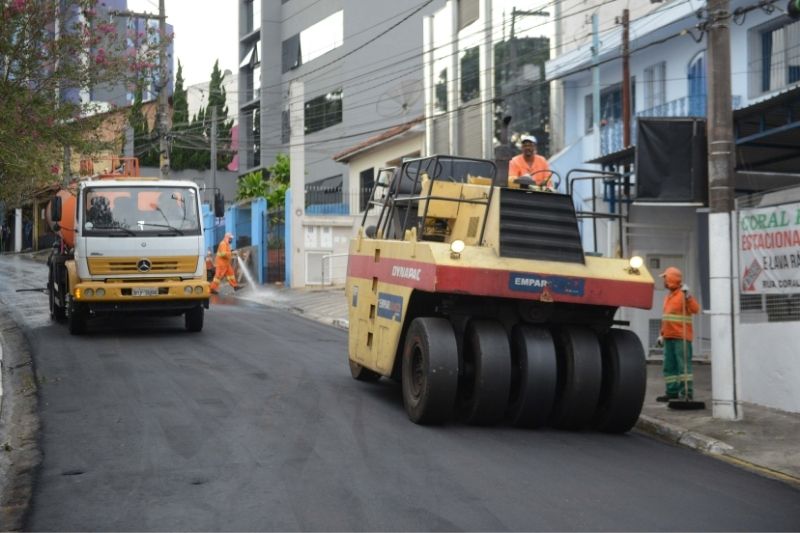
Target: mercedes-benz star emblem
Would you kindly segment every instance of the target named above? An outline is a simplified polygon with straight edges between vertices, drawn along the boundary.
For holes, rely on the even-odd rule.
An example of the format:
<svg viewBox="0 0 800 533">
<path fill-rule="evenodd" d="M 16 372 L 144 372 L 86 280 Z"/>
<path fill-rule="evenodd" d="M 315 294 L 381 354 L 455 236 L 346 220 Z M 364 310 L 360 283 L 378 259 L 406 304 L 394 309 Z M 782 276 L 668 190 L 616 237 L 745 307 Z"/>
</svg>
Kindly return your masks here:
<svg viewBox="0 0 800 533">
<path fill-rule="evenodd" d="M 137 270 L 141 272 L 146 272 L 150 271 L 152 264 L 151 266 L 151 261 L 147 259 L 140 259 L 137 263 Z"/>
</svg>

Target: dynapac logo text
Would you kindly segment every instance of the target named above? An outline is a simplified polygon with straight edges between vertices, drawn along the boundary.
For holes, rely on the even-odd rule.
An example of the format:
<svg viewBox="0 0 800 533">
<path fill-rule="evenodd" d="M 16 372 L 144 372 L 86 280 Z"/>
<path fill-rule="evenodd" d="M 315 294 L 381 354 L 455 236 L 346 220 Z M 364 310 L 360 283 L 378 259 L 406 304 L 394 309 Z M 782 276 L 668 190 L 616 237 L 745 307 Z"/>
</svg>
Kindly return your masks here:
<svg viewBox="0 0 800 533">
<path fill-rule="evenodd" d="M 392 268 L 391 276 L 395 277 L 420 281 L 421 268 L 406 267 L 395 265 Z"/>
</svg>

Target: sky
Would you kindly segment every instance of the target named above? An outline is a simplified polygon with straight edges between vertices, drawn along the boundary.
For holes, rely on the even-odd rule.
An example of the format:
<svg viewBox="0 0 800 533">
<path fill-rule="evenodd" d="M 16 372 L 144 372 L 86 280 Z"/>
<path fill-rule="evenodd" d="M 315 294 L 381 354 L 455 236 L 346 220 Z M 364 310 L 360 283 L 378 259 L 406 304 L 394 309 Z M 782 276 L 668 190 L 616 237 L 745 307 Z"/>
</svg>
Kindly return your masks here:
<svg viewBox="0 0 800 533">
<path fill-rule="evenodd" d="M 166 21 L 173 26 L 175 34 L 174 49 L 174 64 L 177 73 L 178 59 L 181 63 L 185 86 L 208 82 L 215 60 L 219 60 L 220 71 L 230 70 L 233 74 L 238 71 L 238 2 L 234 0 L 165 0 Z M 128 7 L 130 11 L 158 14 L 158 0 L 128 0 Z"/>
</svg>

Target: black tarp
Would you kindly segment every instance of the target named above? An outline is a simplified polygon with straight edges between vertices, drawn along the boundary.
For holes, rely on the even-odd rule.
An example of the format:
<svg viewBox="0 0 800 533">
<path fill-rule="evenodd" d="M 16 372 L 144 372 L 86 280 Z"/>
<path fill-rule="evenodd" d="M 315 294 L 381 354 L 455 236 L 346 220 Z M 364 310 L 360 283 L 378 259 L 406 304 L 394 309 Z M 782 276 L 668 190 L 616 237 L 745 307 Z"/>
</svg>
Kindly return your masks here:
<svg viewBox="0 0 800 533">
<path fill-rule="evenodd" d="M 706 127 L 705 119 L 691 118 L 648 118 L 640 117 L 637 121 L 636 171 L 637 191 L 637 201 L 707 203 L 707 164 Z"/>
</svg>

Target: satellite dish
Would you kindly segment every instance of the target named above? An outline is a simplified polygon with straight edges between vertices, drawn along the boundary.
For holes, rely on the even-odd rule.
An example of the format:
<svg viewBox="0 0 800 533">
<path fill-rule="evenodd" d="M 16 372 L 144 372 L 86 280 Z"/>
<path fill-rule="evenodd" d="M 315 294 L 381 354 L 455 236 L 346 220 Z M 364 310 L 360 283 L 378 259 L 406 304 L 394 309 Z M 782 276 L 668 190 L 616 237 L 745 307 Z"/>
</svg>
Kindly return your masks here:
<svg viewBox="0 0 800 533">
<path fill-rule="evenodd" d="M 416 104 L 422 99 L 423 93 L 423 84 L 421 80 L 404 80 L 385 92 L 379 98 L 377 104 L 377 113 L 383 117 L 401 117 L 410 114 L 414 109 Z"/>
</svg>

